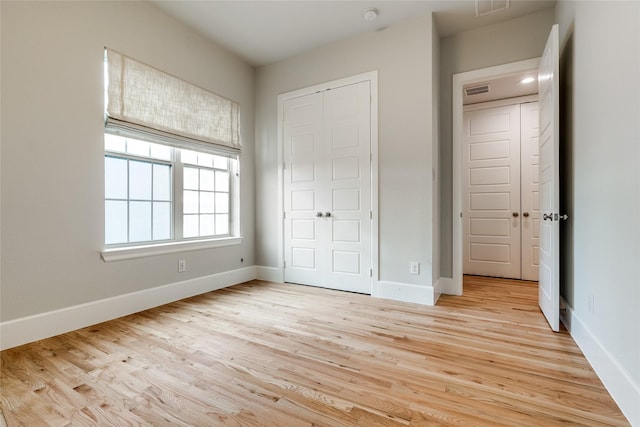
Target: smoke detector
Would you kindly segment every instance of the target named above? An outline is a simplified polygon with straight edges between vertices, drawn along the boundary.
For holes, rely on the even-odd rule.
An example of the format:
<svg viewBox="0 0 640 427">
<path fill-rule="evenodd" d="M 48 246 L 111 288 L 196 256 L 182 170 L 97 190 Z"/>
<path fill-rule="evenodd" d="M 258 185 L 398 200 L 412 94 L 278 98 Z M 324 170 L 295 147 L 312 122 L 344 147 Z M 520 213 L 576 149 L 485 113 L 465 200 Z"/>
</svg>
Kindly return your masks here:
<svg viewBox="0 0 640 427">
<path fill-rule="evenodd" d="M 377 9 L 373 8 L 370 8 L 363 11 L 363 17 L 365 21 L 370 22 L 371 22 L 377 19 L 378 13 L 379 13 Z"/>
</svg>

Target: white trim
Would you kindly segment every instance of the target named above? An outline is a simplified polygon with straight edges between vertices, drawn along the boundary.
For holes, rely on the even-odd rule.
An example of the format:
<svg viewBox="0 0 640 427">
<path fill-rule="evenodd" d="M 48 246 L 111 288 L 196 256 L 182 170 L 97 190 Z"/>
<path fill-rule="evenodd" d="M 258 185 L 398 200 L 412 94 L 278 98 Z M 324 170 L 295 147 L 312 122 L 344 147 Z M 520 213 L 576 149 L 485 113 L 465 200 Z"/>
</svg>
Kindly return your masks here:
<svg viewBox="0 0 640 427">
<path fill-rule="evenodd" d="M 561 302 L 566 308 L 565 314 L 561 315 L 561 320 L 608 391 L 632 426 L 640 426 L 640 390 L 640 384 L 634 382 L 632 377 L 619 362 L 602 344 L 595 336 L 570 305 L 561 297 Z"/>
<path fill-rule="evenodd" d="M 464 105 L 463 110 L 464 112 L 473 111 L 506 106 L 516 105 L 534 102 L 538 101 L 538 94 L 529 95 L 505 99 L 472 104 Z"/>
<path fill-rule="evenodd" d="M 284 175 L 283 171 L 284 155 L 284 102 L 290 99 L 311 94 L 318 92 L 359 83 L 366 81 L 370 82 L 371 110 L 371 199 L 372 221 L 371 228 L 372 232 L 371 239 L 371 266 L 372 272 L 371 285 L 372 289 L 379 278 L 379 245 L 378 170 L 378 70 L 368 72 L 284 93 L 278 95 L 278 165 L 277 169 L 278 181 L 278 227 L 277 232 L 279 237 L 278 242 L 278 266 L 284 266 Z M 283 269 L 282 281 L 284 281 L 284 271 Z"/>
<path fill-rule="evenodd" d="M 78 305 L 0 323 L 0 351 L 31 342 L 50 337 L 148 309 L 179 300 L 241 283 L 255 279 L 255 267 L 247 267 L 239 269 L 187 280 Z"/>
<path fill-rule="evenodd" d="M 452 202 L 452 285 L 449 290 L 451 294 L 462 295 L 463 287 L 462 281 L 463 245 L 462 220 L 460 216 L 462 212 L 462 147 L 463 105 L 463 85 L 485 81 L 489 78 L 499 77 L 531 70 L 538 68 L 539 58 L 526 60 L 492 67 L 457 74 L 453 74 L 452 95 L 452 106 L 453 110 L 452 123 L 452 140 L 453 150 L 452 161 L 453 165 Z"/>
<path fill-rule="evenodd" d="M 373 297 L 426 305 L 433 306 L 437 298 L 435 296 L 435 288 L 427 285 L 421 285 L 397 282 L 382 281 L 378 281 L 374 286 L 372 294 Z"/>
<path fill-rule="evenodd" d="M 284 272 L 282 268 L 269 267 L 265 266 L 255 266 L 256 272 L 256 279 L 261 280 L 280 283 L 283 283 L 284 279 Z"/>
<path fill-rule="evenodd" d="M 229 237 L 227 238 L 209 239 L 205 240 L 172 242 L 168 243 L 106 249 L 101 252 L 101 256 L 104 261 L 108 262 L 133 259 L 181 252 L 240 245 L 244 239 L 240 237 Z"/>
<path fill-rule="evenodd" d="M 450 295 L 462 295 L 461 293 L 459 294 L 455 293 L 455 290 L 453 284 L 453 280 L 452 278 L 444 277 L 440 277 L 438 280 L 439 290 L 441 294 Z"/>
</svg>

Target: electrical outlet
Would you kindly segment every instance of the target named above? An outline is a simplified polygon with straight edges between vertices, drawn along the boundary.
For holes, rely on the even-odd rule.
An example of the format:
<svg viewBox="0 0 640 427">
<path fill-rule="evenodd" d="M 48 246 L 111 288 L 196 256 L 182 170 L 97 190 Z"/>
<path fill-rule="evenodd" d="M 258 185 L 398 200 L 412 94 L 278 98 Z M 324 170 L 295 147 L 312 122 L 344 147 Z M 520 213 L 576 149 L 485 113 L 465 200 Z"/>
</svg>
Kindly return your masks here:
<svg viewBox="0 0 640 427">
<path fill-rule="evenodd" d="M 186 270 L 186 260 L 179 260 L 178 263 L 178 272 L 185 272 Z"/>
<path fill-rule="evenodd" d="M 410 274 L 413 275 L 419 275 L 420 273 L 420 262 L 415 261 L 410 263 Z"/>
</svg>

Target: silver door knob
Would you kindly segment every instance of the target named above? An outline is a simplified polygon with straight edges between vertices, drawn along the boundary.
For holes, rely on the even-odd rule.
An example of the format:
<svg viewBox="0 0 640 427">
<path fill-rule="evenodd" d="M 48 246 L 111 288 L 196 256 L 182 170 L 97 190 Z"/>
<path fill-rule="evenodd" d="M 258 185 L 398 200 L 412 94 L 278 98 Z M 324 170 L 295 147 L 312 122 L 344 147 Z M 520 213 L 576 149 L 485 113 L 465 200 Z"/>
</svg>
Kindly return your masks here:
<svg viewBox="0 0 640 427">
<path fill-rule="evenodd" d="M 553 217 L 552 214 L 545 214 L 547 213 L 543 214 L 543 220 L 547 221 L 545 220 L 553 221 Z"/>
<path fill-rule="evenodd" d="M 528 212 L 524 212 L 523 215 L 523 217 L 529 217 L 529 213 Z"/>
<path fill-rule="evenodd" d="M 513 212 L 512 215 L 515 219 L 516 218 L 519 216 L 519 213 L 517 212 Z"/>
<path fill-rule="evenodd" d="M 319 211 L 318 211 L 315 216 L 320 218 L 323 217 L 323 213 Z"/>
<path fill-rule="evenodd" d="M 329 212 L 325 212 L 324 216 L 327 217 L 331 217 L 331 213 Z"/>
</svg>

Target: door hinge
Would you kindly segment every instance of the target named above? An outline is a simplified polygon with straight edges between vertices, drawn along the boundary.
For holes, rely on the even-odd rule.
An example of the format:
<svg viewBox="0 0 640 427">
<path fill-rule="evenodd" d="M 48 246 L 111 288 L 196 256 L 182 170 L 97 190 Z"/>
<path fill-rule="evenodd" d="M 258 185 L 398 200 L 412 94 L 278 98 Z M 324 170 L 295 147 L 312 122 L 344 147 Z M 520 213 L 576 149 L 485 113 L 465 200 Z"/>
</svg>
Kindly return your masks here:
<svg viewBox="0 0 640 427">
<path fill-rule="evenodd" d="M 373 217 L 373 214 L 371 210 L 370 212 L 370 219 L 374 218 Z"/>
<path fill-rule="evenodd" d="M 286 219 L 286 212 L 283 212 L 283 219 Z"/>
<path fill-rule="evenodd" d="M 374 276 L 373 275 L 373 272 L 371 268 L 370 270 L 370 277 Z"/>
<path fill-rule="evenodd" d="M 286 260 L 283 260 L 283 268 L 286 268 Z"/>
</svg>

